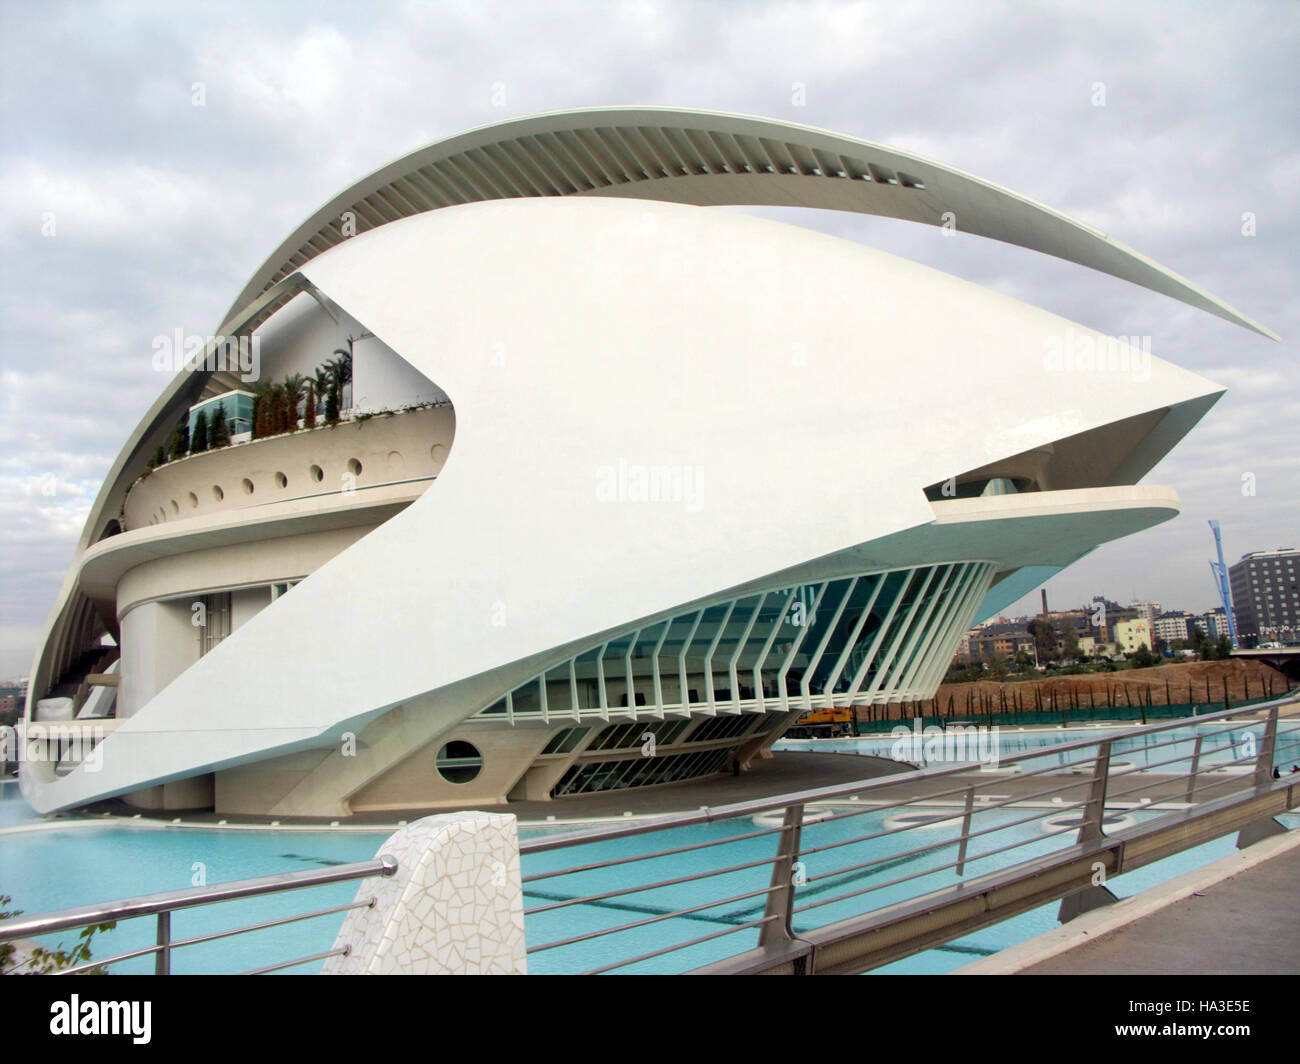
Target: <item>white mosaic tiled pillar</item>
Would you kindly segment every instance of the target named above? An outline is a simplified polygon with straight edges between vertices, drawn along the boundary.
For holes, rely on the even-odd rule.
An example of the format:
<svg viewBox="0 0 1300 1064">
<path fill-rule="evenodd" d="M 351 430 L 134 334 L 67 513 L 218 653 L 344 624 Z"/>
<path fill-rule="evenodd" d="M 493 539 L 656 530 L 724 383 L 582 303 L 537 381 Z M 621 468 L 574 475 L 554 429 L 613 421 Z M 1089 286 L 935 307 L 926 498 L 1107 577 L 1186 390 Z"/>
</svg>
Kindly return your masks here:
<svg viewBox="0 0 1300 1064">
<path fill-rule="evenodd" d="M 514 815 L 463 812 L 427 817 L 400 829 L 381 845 L 376 856 L 390 853 L 399 863 L 394 877 L 366 879 L 361 885 L 356 900 L 377 899 L 375 907 L 351 910 L 346 916 L 334 947 L 351 946 L 350 955 L 331 957 L 324 963 L 323 974 L 526 974 L 526 961 L 520 863 Z"/>
</svg>

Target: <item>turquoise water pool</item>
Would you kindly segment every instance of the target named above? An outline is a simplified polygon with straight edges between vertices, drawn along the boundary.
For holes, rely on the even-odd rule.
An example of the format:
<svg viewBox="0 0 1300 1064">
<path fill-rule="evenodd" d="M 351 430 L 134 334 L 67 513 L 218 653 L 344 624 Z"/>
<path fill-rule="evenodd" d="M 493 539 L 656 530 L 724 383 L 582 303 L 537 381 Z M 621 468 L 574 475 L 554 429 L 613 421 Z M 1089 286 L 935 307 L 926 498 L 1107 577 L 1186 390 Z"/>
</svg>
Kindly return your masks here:
<svg viewBox="0 0 1300 1064">
<path fill-rule="evenodd" d="M 1263 725 L 1218 721 L 1171 728 L 1151 736 L 1112 739 L 1111 759 L 1131 762 L 1139 769 L 1165 764 L 1163 771 L 1179 775 L 1187 771 L 1198 737 L 1202 738 L 1201 770 L 1212 770 L 1216 764 L 1254 757 L 1254 746 L 1263 736 Z M 1050 728 L 996 728 L 996 752 L 1000 760 L 1041 750 L 1044 755 L 1021 762 L 1025 773 L 1091 757 L 1093 750 L 1053 753 L 1052 748 L 1065 743 L 1105 740 L 1132 728 L 1132 724 L 1109 727 L 1093 725 Z M 812 740 L 784 739 L 773 747 L 778 750 L 833 752 L 890 758 L 900 752 L 905 760 L 927 764 L 925 742 L 900 746 L 894 736 L 865 736 L 857 738 Z M 1278 737 L 1277 761 L 1285 772 L 1300 761 L 1300 728 L 1289 723 Z M 974 763 L 979 759 L 968 752 L 959 762 Z M 919 751 L 920 758 L 909 756 Z"/>
<path fill-rule="evenodd" d="M 562 905 L 569 898 L 764 860 L 775 849 L 775 834 L 739 839 L 763 830 L 745 819 L 525 856 L 525 876 L 647 851 L 720 840 L 726 844 L 613 868 L 550 878 L 526 885 L 525 908 L 553 907 L 527 917 L 527 939 L 532 947 L 582 933 L 637 922 L 644 925 L 617 934 L 530 955 L 530 972 L 574 972 L 726 931 L 710 941 L 621 970 L 675 973 L 755 946 L 758 930 L 738 927 L 762 914 L 762 896 L 742 898 L 767 886 L 771 868 L 764 865 L 595 903 Z M 37 821 L 11 784 L 0 785 L 0 894 L 12 895 L 12 907 L 35 913 L 133 895 L 190 887 L 201 874 L 208 884 L 363 860 L 376 855 L 388 831 L 243 831 L 123 825 L 121 821 L 70 821 L 66 827 L 29 832 L 7 830 Z M 796 930 L 817 926 L 956 882 L 954 871 L 934 868 L 955 859 L 955 823 L 805 854 L 806 883 L 798 889 L 797 907 L 819 903 L 796 913 Z M 234 972 L 328 950 L 344 917 L 338 914 L 175 951 L 172 968 L 176 973 Z M 351 902 L 358 885 L 347 883 L 175 913 L 172 936 L 177 939 Z M 1055 903 L 879 970 L 893 973 L 943 973 L 1056 926 Z M 1018 849 L 969 863 L 966 879 L 1069 845 L 1074 834 L 1046 835 L 1039 821 L 1052 809 L 1008 808 L 981 813 L 976 828 L 998 828 L 971 848 L 975 852 L 1024 841 Z M 1234 852 L 1232 835 L 1109 881 L 1116 895 L 1130 895 Z M 806 851 L 881 831 L 887 811 L 868 810 L 855 817 L 808 825 L 802 835 Z M 1030 769 L 1062 759 L 1049 748 L 1064 741 L 1105 736 L 1101 729 L 1011 732 L 1000 738 L 1002 757 L 1016 750 L 1045 750 Z M 95 955 L 104 956 L 153 944 L 153 920 L 133 920 L 96 939 Z M 1113 756 L 1144 765 L 1148 754 L 1137 740 L 1120 740 Z M 1245 728 L 1235 728 L 1219 747 L 1204 741 L 1202 758 L 1228 757 Z M 1163 734 L 1191 750 L 1197 725 Z M 117 972 L 151 972 L 152 960 L 144 958 L 113 966 Z M 846 740 L 854 753 L 878 752 L 869 739 Z M 836 873 L 835 869 L 893 856 L 869 869 Z M 684 908 L 700 908 L 689 916 L 657 920 L 658 915 Z M 522 836 L 573 829 L 524 827 Z M 1165 747 L 1149 760 L 1166 760 L 1179 752 Z M 865 897 L 840 899 L 840 895 L 874 887 Z M 899 852 L 933 844 L 935 849 L 920 855 Z M 1131 814 L 1139 820 L 1159 814 L 1138 809 Z M 294 970 L 319 972 L 319 961 Z M 1300 816 L 1291 815 L 1287 826 L 1300 826 Z"/>
</svg>

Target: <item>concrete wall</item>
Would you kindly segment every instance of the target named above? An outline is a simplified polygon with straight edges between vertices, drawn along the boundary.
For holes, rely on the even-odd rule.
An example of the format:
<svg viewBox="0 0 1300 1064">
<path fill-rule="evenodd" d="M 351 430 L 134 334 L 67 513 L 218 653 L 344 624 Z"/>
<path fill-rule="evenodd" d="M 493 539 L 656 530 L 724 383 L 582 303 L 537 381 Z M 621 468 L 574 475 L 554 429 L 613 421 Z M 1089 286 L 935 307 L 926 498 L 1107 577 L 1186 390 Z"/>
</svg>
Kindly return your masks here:
<svg viewBox="0 0 1300 1064">
<path fill-rule="evenodd" d="M 395 409 L 416 403 L 449 401 L 446 393 L 376 337 L 355 342 L 352 393 L 352 409 L 356 412 Z"/>
<path fill-rule="evenodd" d="M 233 591 L 231 595 L 231 614 L 230 621 L 231 631 L 237 630 L 260 611 L 271 604 L 271 592 L 269 586 L 264 586 Z"/>
<path fill-rule="evenodd" d="M 126 499 L 124 528 L 129 529 L 295 499 L 359 489 L 398 480 L 438 476 L 447 460 L 455 430 L 455 417 L 450 405 L 370 418 L 257 440 L 191 456 L 162 466 L 134 485 Z M 352 461 L 360 462 L 361 473 L 352 473 Z"/>
<path fill-rule="evenodd" d="M 120 618 L 124 620 L 143 603 L 252 585 L 266 588 L 272 583 L 303 578 L 365 535 L 373 526 L 354 527 L 190 551 L 160 558 L 135 566 L 125 574 L 118 587 L 117 605 Z M 241 599 L 232 623 L 236 629 L 269 604 L 269 591 L 265 591 L 266 601 L 257 607 L 253 598 Z M 123 643 L 129 638 L 124 629 Z"/>
<path fill-rule="evenodd" d="M 186 810 L 207 810 L 213 807 L 213 777 L 211 773 L 153 786 L 123 795 L 126 804 L 142 810 L 156 812 Z"/>
<path fill-rule="evenodd" d="M 213 807 L 217 813 L 258 815 L 270 813 L 281 799 L 306 778 L 328 757 L 332 750 L 308 750 L 260 762 L 215 772 Z"/>
<path fill-rule="evenodd" d="M 473 724 L 465 722 L 421 747 L 410 756 L 350 797 L 349 804 L 353 812 L 425 808 L 463 807 L 468 804 L 505 804 L 511 791 L 553 734 L 562 729 L 552 725 L 504 727 L 500 724 Z M 438 753 L 446 742 L 460 740 L 471 743 L 482 756 L 483 764 L 477 778 L 465 783 L 452 783 L 443 778 L 435 764 Z"/>
<path fill-rule="evenodd" d="M 117 717 L 128 718 L 199 659 L 200 648 L 199 629 L 192 624 L 191 602 L 187 601 L 146 602 L 121 618 L 121 675 L 117 711 Z"/>
<path fill-rule="evenodd" d="M 447 401 L 447 394 L 377 337 L 361 338 L 368 330 L 339 307 L 332 308 L 339 317 L 337 324 L 312 296 L 302 293 L 295 297 L 259 331 L 261 367 L 261 380 L 274 382 L 297 372 L 313 379 L 317 367 L 337 357 L 335 350 L 347 350 L 349 336 L 354 337 L 353 356 L 352 408 L 358 410 L 397 409 L 414 403 Z M 318 399 L 318 412 L 323 406 Z"/>
</svg>

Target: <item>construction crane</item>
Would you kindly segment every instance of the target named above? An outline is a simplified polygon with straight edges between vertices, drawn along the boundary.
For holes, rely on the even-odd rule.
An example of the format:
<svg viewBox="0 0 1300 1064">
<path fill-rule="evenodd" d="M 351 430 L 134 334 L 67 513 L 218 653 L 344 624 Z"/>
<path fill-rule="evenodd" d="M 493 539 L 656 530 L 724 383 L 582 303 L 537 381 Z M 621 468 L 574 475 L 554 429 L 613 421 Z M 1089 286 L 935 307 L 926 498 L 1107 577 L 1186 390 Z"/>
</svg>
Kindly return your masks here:
<svg viewBox="0 0 1300 1064">
<path fill-rule="evenodd" d="M 1209 524 L 1214 534 L 1217 553 L 1217 562 L 1213 560 L 1209 562 L 1218 590 L 1220 599 L 1225 611 L 1231 642 L 1234 649 L 1239 647 L 1232 605 L 1228 575 L 1223 556 L 1219 522 L 1210 519 Z"/>
</svg>

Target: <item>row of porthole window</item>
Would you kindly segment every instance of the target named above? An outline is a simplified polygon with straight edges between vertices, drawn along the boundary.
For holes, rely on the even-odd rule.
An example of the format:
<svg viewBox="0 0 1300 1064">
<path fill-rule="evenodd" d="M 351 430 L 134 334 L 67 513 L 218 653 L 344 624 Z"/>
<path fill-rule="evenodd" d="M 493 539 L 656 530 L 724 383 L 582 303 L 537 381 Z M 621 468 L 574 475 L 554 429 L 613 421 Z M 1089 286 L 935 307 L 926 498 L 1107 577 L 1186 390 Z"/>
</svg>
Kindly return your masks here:
<svg viewBox="0 0 1300 1064">
<path fill-rule="evenodd" d="M 320 466 L 314 464 L 309 467 L 308 477 L 318 484 L 324 480 L 324 472 Z M 363 469 L 362 463 L 356 458 L 350 458 L 347 463 L 348 471 L 354 476 L 360 476 Z M 150 519 L 150 524 L 156 524 L 166 520 L 169 516 L 165 507 L 161 507 Z M 289 481 L 285 473 L 277 471 L 274 475 L 274 480 L 277 487 L 283 489 L 287 487 Z M 256 487 L 250 478 L 242 478 L 241 486 L 244 494 L 253 495 Z M 223 502 L 225 494 L 224 489 L 219 485 L 213 485 L 211 489 L 213 499 L 217 502 Z M 190 509 L 197 508 L 199 499 L 195 492 L 189 492 L 187 497 Z M 170 504 L 173 517 L 179 515 L 181 511 L 180 503 L 175 499 L 171 499 Z"/>
<path fill-rule="evenodd" d="M 436 462 L 444 460 L 446 455 L 446 445 L 439 443 L 430 447 L 430 456 Z M 363 464 L 357 459 L 352 457 L 348 462 L 348 470 L 355 476 L 360 476 Z M 322 482 L 324 474 L 320 466 L 312 464 L 309 469 L 309 476 L 316 482 Z M 150 524 L 156 524 L 166 520 L 168 516 L 165 508 L 160 507 L 159 511 L 150 518 Z M 283 489 L 288 483 L 286 475 L 282 472 L 276 472 L 274 479 L 278 488 Z M 224 490 L 218 485 L 212 485 L 213 498 L 218 502 L 224 501 Z M 242 485 L 245 494 L 253 494 L 255 489 L 251 479 L 243 478 Z M 198 496 L 193 492 L 189 492 L 188 499 L 190 508 L 198 508 Z M 174 498 L 170 501 L 173 517 L 180 514 L 180 505 Z M 399 452 L 392 452 L 400 457 Z"/>
</svg>

